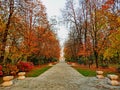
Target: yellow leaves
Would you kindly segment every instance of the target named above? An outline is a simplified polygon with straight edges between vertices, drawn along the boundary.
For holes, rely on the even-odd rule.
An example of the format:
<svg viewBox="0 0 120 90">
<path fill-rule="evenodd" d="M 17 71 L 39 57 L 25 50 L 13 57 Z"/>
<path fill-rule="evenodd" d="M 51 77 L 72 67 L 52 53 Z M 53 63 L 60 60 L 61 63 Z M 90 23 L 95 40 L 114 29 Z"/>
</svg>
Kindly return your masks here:
<svg viewBox="0 0 120 90">
<path fill-rule="evenodd" d="M 6 26 L 6 25 L 2 20 L 0 17 L 0 32 L 3 32 Z"/>
<path fill-rule="evenodd" d="M 22 52 L 18 50 L 18 48 L 14 46 L 10 46 L 9 49 L 10 52 L 7 53 L 9 53 L 8 56 L 11 60 L 17 60 L 20 56 L 21 58 Z M 9 56 L 10 53 L 10 58 Z"/>
<path fill-rule="evenodd" d="M 4 1 L 1 4 L 3 7 L 2 9 L 0 7 L 2 13 L 0 15 L 0 52 L 1 55 L 5 53 L 3 52 L 2 54 L 1 51 L 5 51 L 7 54 L 5 58 L 7 59 L 8 57 L 13 60 L 18 60 L 19 58 L 26 57 L 33 55 L 40 57 L 40 56 L 42 52 L 42 56 L 53 57 L 55 56 L 57 59 L 60 54 L 60 48 L 58 40 L 56 38 L 55 33 L 50 30 L 50 26 L 48 21 L 47 18 L 46 9 L 45 7 L 40 0 L 38 0 L 27 2 L 24 0 L 20 3 L 22 7 L 20 7 L 16 5 L 14 9 L 14 14 L 11 15 L 9 11 L 8 8 L 10 8 L 9 4 L 8 2 L 4 2 L 6 0 L 2 0 Z M 8 50 L 1 49 L 2 46 L 8 47 Z M 12 0 L 13 1 L 18 4 L 20 2 Z M 5 30 L 9 32 L 8 33 L 4 33 Z M 10 17 L 8 17 L 9 15 L 10 14 Z M 4 8 L 5 5 L 6 8 Z M 25 7 L 23 6 L 26 5 Z M 30 0 L 26 0 L 28 1 Z M 7 38 L 4 38 L 5 37 Z"/>
<path fill-rule="evenodd" d="M 120 22 L 120 17 L 117 17 L 117 20 L 119 24 Z"/>
<path fill-rule="evenodd" d="M 113 57 L 113 56 L 115 52 L 115 51 L 111 49 L 107 49 L 104 53 L 103 57 L 104 55 L 104 59 L 108 59 L 108 60 Z"/>
<path fill-rule="evenodd" d="M 119 42 L 120 40 L 120 30 L 117 30 L 113 32 L 109 37 L 110 41 L 113 43 L 114 43 L 118 44 L 115 42 Z"/>
<path fill-rule="evenodd" d="M 112 57 L 117 53 L 120 53 L 120 30 L 116 30 L 118 31 L 114 31 L 109 37 L 110 43 L 110 47 L 109 45 L 108 49 L 105 50 L 104 54 L 104 58 L 107 58 L 108 59 Z"/>
</svg>

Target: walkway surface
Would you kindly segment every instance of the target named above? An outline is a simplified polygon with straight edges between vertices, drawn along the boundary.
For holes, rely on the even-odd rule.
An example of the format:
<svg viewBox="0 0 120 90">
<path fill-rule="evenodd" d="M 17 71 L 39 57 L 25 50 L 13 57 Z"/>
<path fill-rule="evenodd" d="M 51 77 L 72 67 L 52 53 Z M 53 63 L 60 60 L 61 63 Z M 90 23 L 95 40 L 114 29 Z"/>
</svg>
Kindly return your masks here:
<svg viewBox="0 0 120 90">
<path fill-rule="evenodd" d="M 24 80 L 14 80 L 14 84 L 12 86 L 8 87 L 0 87 L 0 90 L 120 90 L 120 86 L 110 86 L 107 82 L 107 78 L 105 79 L 100 80 L 95 77 L 85 77 L 80 74 L 69 65 L 63 62 L 59 63 L 51 68 L 47 71 L 38 77 L 34 78 L 27 78 Z"/>
</svg>

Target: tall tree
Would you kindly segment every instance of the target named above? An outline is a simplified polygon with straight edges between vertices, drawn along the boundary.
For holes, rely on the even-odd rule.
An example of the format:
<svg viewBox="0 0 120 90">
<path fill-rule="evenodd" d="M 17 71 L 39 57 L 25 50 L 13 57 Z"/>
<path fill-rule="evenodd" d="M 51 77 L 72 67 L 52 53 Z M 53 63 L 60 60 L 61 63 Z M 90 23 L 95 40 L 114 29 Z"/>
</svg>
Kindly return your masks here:
<svg viewBox="0 0 120 90">
<path fill-rule="evenodd" d="M 3 37 L 2 37 L 2 45 L 1 45 L 1 56 L 0 56 L 0 59 L 3 61 L 3 64 L 5 62 L 4 55 L 5 55 L 5 50 L 7 45 L 6 45 L 6 42 L 7 42 L 8 31 L 9 32 L 9 26 L 10 26 L 11 19 L 14 12 L 14 3 L 15 1 L 13 0 L 2 1 L 1 3 L 3 3 L 4 5 L 1 5 L 1 7 L 0 8 L 3 8 L 4 11 L 4 7 L 6 7 L 6 11 L 7 11 L 8 16 L 5 17 L 5 19 L 8 19 L 6 21 L 8 21 L 6 22 L 6 26 L 4 32 L 3 32 Z M 3 18 L 6 12 L 3 12 Z M 8 8 L 8 11 L 7 11 Z M 5 5 L 5 4 L 7 4 Z M 6 5 L 8 5 L 6 6 Z"/>
</svg>

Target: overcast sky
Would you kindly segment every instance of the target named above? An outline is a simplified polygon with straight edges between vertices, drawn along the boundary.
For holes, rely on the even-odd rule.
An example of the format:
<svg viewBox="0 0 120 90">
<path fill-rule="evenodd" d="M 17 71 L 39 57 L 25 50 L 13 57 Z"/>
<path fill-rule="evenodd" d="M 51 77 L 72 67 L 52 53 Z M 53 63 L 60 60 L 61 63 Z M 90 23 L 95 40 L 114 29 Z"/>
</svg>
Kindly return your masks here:
<svg viewBox="0 0 120 90">
<path fill-rule="evenodd" d="M 63 9 L 65 5 L 65 1 L 67 0 L 42 0 L 42 1 L 46 8 L 47 13 L 49 18 L 53 16 L 56 16 L 57 18 L 61 16 L 61 12 L 60 9 Z M 56 32 L 58 32 L 58 36 L 60 39 L 60 43 L 63 45 L 64 42 L 67 37 L 68 32 L 64 26 L 58 26 L 60 25 L 56 26 L 60 29 Z"/>
<path fill-rule="evenodd" d="M 56 16 L 60 15 L 60 9 L 64 7 L 65 3 L 66 0 L 42 0 L 43 4 L 46 6 L 48 15 L 50 17 L 54 15 L 56 15 Z"/>
</svg>

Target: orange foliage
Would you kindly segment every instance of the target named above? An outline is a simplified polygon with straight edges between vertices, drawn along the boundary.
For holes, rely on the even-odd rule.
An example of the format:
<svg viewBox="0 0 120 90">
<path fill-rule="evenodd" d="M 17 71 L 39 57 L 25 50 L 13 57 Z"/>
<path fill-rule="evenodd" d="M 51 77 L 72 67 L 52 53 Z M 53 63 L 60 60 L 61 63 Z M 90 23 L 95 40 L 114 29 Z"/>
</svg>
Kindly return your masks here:
<svg viewBox="0 0 120 90">
<path fill-rule="evenodd" d="M 116 1 L 112 0 L 107 0 L 103 6 L 102 4 L 102 9 L 104 10 L 108 10 L 114 3 Z"/>
<path fill-rule="evenodd" d="M 57 58 L 59 58 L 60 54 L 60 49 L 59 42 L 56 37 L 56 36 L 53 31 L 50 30 L 50 26 L 47 18 L 46 9 L 44 5 L 42 4 L 41 0 L 34 0 L 36 1 L 30 0 L 23 0 L 19 2 L 18 0 L 12 0 L 14 3 L 13 2 L 12 5 L 16 7 L 14 9 L 15 13 L 10 17 L 9 22 L 9 24 L 7 28 L 8 32 L 6 35 L 5 44 L 7 44 L 3 46 L 8 49 L 4 50 L 8 55 L 8 57 L 7 56 L 4 58 L 8 58 L 9 56 L 9 59 L 14 60 L 21 59 L 34 55 L 39 57 L 42 56 Z M 0 15 L 0 51 L 1 52 L 1 47 L 3 44 L 1 41 L 3 41 L 5 40 L 1 40 L 3 37 L 2 32 L 3 34 L 4 30 L 6 27 L 7 18 L 8 18 L 10 12 L 9 9 L 10 0 L 7 2 L 4 0 L 1 2 L 2 5 L 0 9 L 2 13 Z M 3 54 L 1 53 L 0 52 L 0 56 Z M 15 5 L 13 5 L 13 4 L 17 4 Z M 5 16 L 4 14 L 5 12 Z M 4 24 L 3 22 L 4 20 Z M 17 6 L 18 5 L 20 6 Z M 4 18 L 1 18 L 2 17 Z"/>
<path fill-rule="evenodd" d="M 114 0 L 108 0 L 105 4 L 112 5 L 110 4 L 114 4 Z"/>
<path fill-rule="evenodd" d="M 105 10 L 109 9 L 111 7 L 108 5 L 102 5 L 102 9 Z"/>
</svg>

